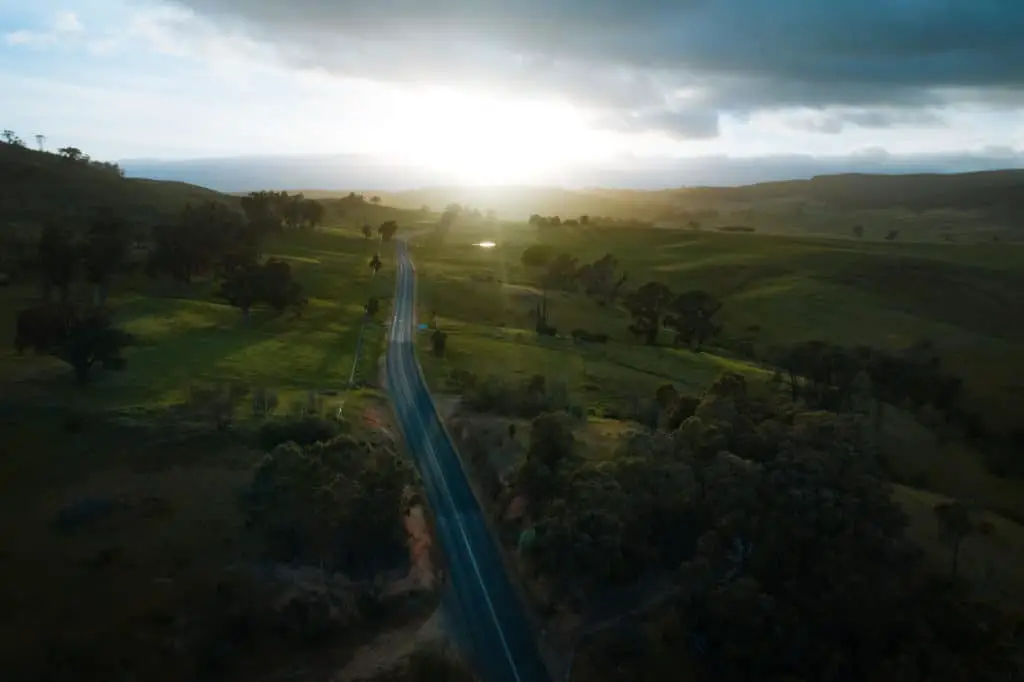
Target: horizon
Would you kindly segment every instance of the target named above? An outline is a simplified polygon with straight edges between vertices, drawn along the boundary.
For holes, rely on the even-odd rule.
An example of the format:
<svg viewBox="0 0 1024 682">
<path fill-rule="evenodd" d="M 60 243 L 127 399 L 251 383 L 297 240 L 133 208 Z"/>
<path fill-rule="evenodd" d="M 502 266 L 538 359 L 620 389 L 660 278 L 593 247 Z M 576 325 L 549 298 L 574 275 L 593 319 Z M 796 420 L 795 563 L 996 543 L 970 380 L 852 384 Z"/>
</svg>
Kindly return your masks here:
<svg viewBox="0 0 1024 682">
<path fill-rule="evenodd" d="M 96 158 L 125 160 L 127 165 L 188 163 L 238 157 L 356 155 L 470 185 L 558 185 L 577 175 L 576 187 L 613 169 L 627 186 L 689 186 L 705 167 L 714 186 L 842 172 L 953 172 L 1024 166 L 1024 124 L 1014 112 L 1024 99 L 1024 75 L 1012 66 L 1023 59 L 1024 8 L 1007 0 L 980 3 L 952 0 L 912 7 L 888 0 L 807 8 L 797 0 L 782 0 L 751 9 L 737 0 L 695 3 L 645 1 L 640 8 L 608 1 L 584 10 L 567 1 L 509 6 L 449 0 L 428 12 L 413 2 L 384 7 L 302 0 L 284 12 L 273 3 L 232 0 L 82 0 L 74 2 L 43 1 L 31 7 L 0 4 L 0 79 L 8 104 L 3 127 L 46 136 L 48 148 L 73 144 Z"/>
</svg>

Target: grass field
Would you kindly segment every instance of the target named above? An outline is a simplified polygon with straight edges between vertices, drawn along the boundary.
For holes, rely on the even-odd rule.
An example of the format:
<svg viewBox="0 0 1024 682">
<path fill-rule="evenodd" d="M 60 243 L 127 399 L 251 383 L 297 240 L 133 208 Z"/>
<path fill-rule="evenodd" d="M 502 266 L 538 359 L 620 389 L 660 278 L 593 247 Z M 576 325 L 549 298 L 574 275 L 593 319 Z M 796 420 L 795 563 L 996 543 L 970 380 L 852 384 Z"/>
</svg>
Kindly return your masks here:
<svg viewBox="0 0 1024 682">
<path fill-rule="evenodd" d="M 1024 392 L 1024 295 L 1024 249 L 995 245 L 963 245 L 860 243 L 855 241 L 655 230 L 619 230 L 573 231 L 544 239 L 586 263 L 609 253 L 617 257 L 632 287 L 653 279 L 664 282 L 676 292 L 701 287 L 725 302 L 721 317 L 727 335 L 750 336 L 757 351 L 814 338 L 850 346 L 860 344 L 897 350 L 925 338 L 933 340 L 949 368 L 964 379 L 973 401 L 998 426 L 1011 427 L 1024 420 L 1020 399 Z M 459 318 L 464 322 L 495 325 L 524 307 L 515 300 L 533 298 L 527 290 L 537 279 L 518 262 L 523 248 L 537 239 L 536 230 L 509 227 L 471 234 L 439 255 L 424 248 L 420 264 L 426 276 L 420 290 L 422 305 L 436 309 L 439 317 Z M 613 340 L 630 341 L 624 310 L 603 310 L 581 297 L 551 301 L 552 324 L 566 331 L 578 327 L 609 333 Z M 499 245 L 487 250 L 471 246 L 486 234 Z M 516 287 L 481 281 L 488 275 Z"/>
<path fill-rule="evenodd" d="M 215 284 L 205 280 L 189 285 L 150 281 L 140 275 L 114 283 L 110 302 L 122 327 L 136 335 L 140 343 L 128 352 L 128 369 L 120 373 L 98 373 L 95 384 L 84 389 L 74 385 L 67 366 L 46 357 L 18 356 L 8 342 L 0 352 L 0 375 L 16 380 L 15 391 L 44 397 L 49 402 L 62 401 L 94 407 L 141 408 L 173 404 L 186 398 L 190 384 L 235 383 L 293 394 L 313 390 L 339 389 L 350 370 L 364 304 L 369 296 L 377 295 L 385 309 L 393 292 L 387 266 L 374 281 L 368 264 L 377 243 L 347 230 L 325 230 L 314 233 L 289 236 L 267 246 L 267 256 L 287 260 L 307 292 L 310 304 L 298 320 L 287 314 L 279 318 L 266 311 L 255 311 L 246 324 L 238 310 L 215 298 Z M 37 299 L 38 293 L 29 286 L 0 289 L 0 335 L 13 339 L 15 311 Z M 383 331 L 376 322 L 368 324 L 363 373 L 376 365 Z M 83 285 L 80 296 L 89 295 Z"/>
</svg>

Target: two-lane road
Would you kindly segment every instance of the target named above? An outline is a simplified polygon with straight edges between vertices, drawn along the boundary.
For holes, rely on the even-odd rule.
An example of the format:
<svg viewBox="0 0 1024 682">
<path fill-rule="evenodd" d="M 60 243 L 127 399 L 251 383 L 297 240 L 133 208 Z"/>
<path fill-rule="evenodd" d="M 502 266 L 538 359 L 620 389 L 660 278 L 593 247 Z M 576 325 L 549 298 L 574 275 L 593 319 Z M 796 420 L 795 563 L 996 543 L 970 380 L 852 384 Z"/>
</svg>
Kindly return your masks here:
<svg viewBox="0 0 1024 682">
<path fill-rule="evenodd" d="M 436 516 L 439 539 L 448 561 L 448 578 L 456 600 L 464 637 L 468 643 L 473 666 L 485 682 L 547 682 L 548 676 L 518 597 L 508 580 L 498 549 L 494 543 L 454 448 L 441 425 L 415 355 L 415 272 L 404 241 L 398 241 L 395 246 L 398 265 L 395 302 L 387 352 L 387 385 L 402 432 L 423 479 L 429 502 Z"/>
</svg>

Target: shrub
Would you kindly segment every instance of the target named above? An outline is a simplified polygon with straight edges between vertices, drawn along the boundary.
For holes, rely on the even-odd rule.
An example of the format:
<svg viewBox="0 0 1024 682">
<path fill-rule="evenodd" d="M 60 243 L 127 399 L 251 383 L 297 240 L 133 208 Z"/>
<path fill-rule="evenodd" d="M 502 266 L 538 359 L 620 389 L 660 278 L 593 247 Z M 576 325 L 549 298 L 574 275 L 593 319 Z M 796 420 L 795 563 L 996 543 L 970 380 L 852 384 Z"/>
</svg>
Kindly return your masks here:
<svg viewBox="0 0 1024 682">
<path fill-rule="evenodd" d="M 301 446 L 307 446 L 320 442 L 327 442 L 337 436 L 340 430 L 336 422 L 316 416 L 306 416 L 283 420 L 276 420 L 265 423 L 259 430 L 259 442 L 261 449 L 270 450 L 283 443 L 293 442 Z"/>
</svg>

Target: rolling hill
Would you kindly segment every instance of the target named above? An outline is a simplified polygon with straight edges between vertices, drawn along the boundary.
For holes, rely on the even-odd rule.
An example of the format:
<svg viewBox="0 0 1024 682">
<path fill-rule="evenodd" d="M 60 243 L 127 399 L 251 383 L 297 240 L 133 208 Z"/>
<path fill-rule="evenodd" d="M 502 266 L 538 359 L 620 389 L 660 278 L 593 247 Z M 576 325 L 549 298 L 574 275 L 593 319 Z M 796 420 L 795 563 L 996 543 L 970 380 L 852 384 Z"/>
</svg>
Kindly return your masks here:
<svg viewBox="0 0 1024 682">
<path fill-rule="evenodd" d="M 103 167 L 9 144 L 0 144 L 0 181 L 5 189 L 0 195 L 0 223 L 14 224 L 35 223 L 50 219 L 67 219 L 82 215 L 100 207 L 111 208 L 142 224 L 153 223 L 180 211 L 186 204 L 212 200 L 234 203 L 236 199 L 212 190 L 182 182 L 159 181 L 121 177 L 113 167 Z"/>
</svg>

